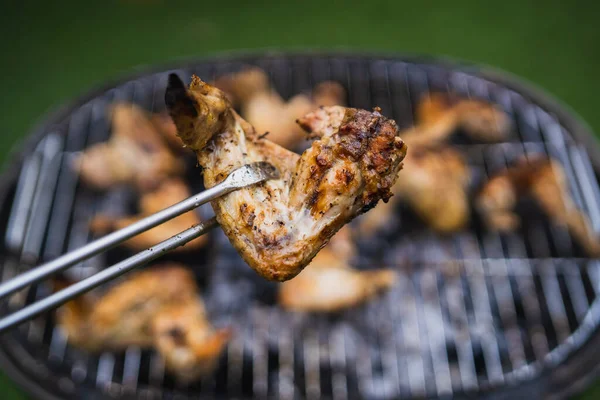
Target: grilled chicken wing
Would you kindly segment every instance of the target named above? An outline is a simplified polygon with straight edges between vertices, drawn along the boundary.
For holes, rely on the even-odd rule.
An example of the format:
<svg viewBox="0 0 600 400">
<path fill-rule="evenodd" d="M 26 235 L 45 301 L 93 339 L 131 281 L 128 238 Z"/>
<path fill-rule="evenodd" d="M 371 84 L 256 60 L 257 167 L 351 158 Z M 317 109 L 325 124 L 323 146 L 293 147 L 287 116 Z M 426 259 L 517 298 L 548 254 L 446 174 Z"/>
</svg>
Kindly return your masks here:
<svg viewBox="0 0 600 400">
<path fill-rule="evenodd" d="M 450 148 L 444 148 L 436 150 L 415 150 L 406 162 L 406 173 L 399 177 L 397 194 L 399 199 L 406 201 L 415 212 L 430 226 L 438 232 L 446 233 L 459 230 L 465 226 L 469 219 L 469 204 L 467 194 L 467 189 L 471 178 L 470 171 L 464 159 L 459 152 Z"/>
<path fill-rule="evenodd" d="M 596 257 L 600 256 L 600 239 L 592 230 L 588 218 L 583 211 L 578 208 L 571 197 L 562 166 L 554 160 L 538 157 L 529 161 L 524 160 L 492 177 L 482 189 L 477 198 L 476 206 L 490 229 L 506 231 L 516 228 L 520 222 L 519 216 L 515 213 L 514 209 L 519 199 L 524 196 L 531 196 L 554 223 L 565 226 L 571 234 L 582 246 L 590 256 Z"/>
<path fill-rule="evenodd" d="M 71 344 L 89 351 L 120 350 L 132 345 L 147 347 L 154 346 L 165 360 L 167 369 L 184 380 L 190 380 L 210 371 L 214 366 L 230 335 L 227 329 L 215 331 L 208 321 L 192 273 L 183 267 L 173 264 L 169 264 L 132 274 L 125 280 L 110 289 L 101 297 L 95 298 L 88 294 L 70 301 L 57 310 L 57 321 Z"/>
<path fill-rule="evenodd" d="M 139 215 L 125 217 L 95 216 L 90 225 L 90 229 L 97 234 L 104 234 L 108 232 L 121 229 L 183 200 L 191 196 L 188 186 L 181 179 L 173 178 L 163 182 L 153 191 L 142 194 L 139 200 Z M 159 243 L 199 223 L 200 220 L 196 212 L 192 210 L 127 240 L 124 244 L 137 251 L 146 249 Z M 205 244 L 207 236 L 200 236 L 184 246 L 179 247 L 174 251 L 187 251 L 197 249 Z"/>
<path fill-rule="evenodd" d="M 212 202 L 217 220 L 234 246 L 249 265 L 265 278 L 280 281 L 291 279 L 303 269 L 336 231 L 353 218 L 375 206 L 380 199 L 387 201 L 406 152 L 406 146 L 400 138 L 395 122 L 384 117 L 380 113 L 341 107 L 322 108 L 301 119 L 301 126 L 320 138 L 300 156 L 258 136 L 250 124 L 236 114 L 223 92 L 203 82 L 195 75 L 188 90 L 176 75 L 171 75 L 165 98 L 167 106 L 178 129 L 179 135 L 187 146 L 196 151 L 199 163 L 203 168 L 205 186 L 209 188 L 220 182 L 234 169 L 251 162 L 268 161 L 279 169 L 281 178 L 236 191 Z"/>
<path fill-rule="evenodd" d="M 176 372 L 177 376 L 184 381 L 191 381 L 209 373 L 216 367 L 219 357 L 232 334 L 230 329 L 215 330 L 208 321 L 203 304 L 199 300 L 180 304 L 173 304 L 165 307 L 155 314 L 152 320 L 153 343 L 158 352 L 164 357 L 167 369 Z"/>
<path fill-rule="evenodd" d="M 252 68 L 223 77 L 215 81 L 215 86 L 229 94 L 229 98 L 241 106 L 241 116 L 251 124 L 259 135 L 268 133 L 268 139 L 273 142 L 289 149 L 293 148 L 306 138 L 305 132 L 294 121 L 320 106 L 343 105 L 345 94 L 343 87 L 337 83 L 327 81 L 319 84 L 313 89 L 312 97 L 302 94 L 296 95 L 286 102 L 270 85 L 266 73 L 259 68 Z"/>
<path fill-rule="evenodd" d="M 403 133 L 404 140 L 411 146 L 436 146 L 446 141 L 449 136 L 459 128 L 475 140 L 486 142 L 496 142 L 507 138 L 510 133 L 511 123 L 508 115 L 494 105 L 479 100 L 469 99 L 461 99 L 453 95 L 438 93 L 431 93 L 422 99 L 417 108 L 415 127 Z"/>
<path fill-rule="evenodd" d="M 355 306 L 370 299 L 376 294 L 392 286 L 396 280 L 396 274 L 391 270 L 358 271 L 350 267 L 349 262 L 354 252 L 354 247 L 349 238 L 348 228 L 344 227 L 333 237 L 328 245 L 319 252 L 308 266 L 296 277 L 282 284 L 279 291 L 279 303 L 286 309 L 297 311 L 324 312 L 332 312 Z"/>
<path fill-rule="evenodd" d="M 405 161 L 405 173 L 401 174 L 392 192 L 396 195 L 390 202 L 361 217 L 359 228 L 363 234 L 369 235 L 374 233 L 388 222 L 398 202 L 404 200 L 427 224 L 440 233 L 449 233 L 462 229 L 469 221 L 469 208 L 467 191 L 470 180 L 470 171 L 463 158 L 457 151 L 443 147 L 451 134 L 459 127 L 474 139 L 487 142 L 499 141 L 507 138 L 510 133 L 511 123 L 509 117 L 496 106 L 478 100 L 460 99 L 452 95 L 433 93 L 423 98 L 417 108 L 416 117 L 417 125 L 401 133 L 402 138 L 411 148 L 411 153 Z"/>
<path fill-rule="evenodd" d="M 362 234 L 368 235 L 373 234 L 381 227 L 390 221 L 390 217 L 394 212 L 397 203 L 404 200 L 417 215 L 436 231 L 442 233 L 450 233 L 461 229 L 469 222 L 469 202 L 467 194 L 467 189 L 471 179 L 470 170 L 460 153 L 450 148 L 431 149 L 415 148 L 406 158 L 403 173 L 399 175 L 397 182 L 392 190 L 395 194 L 387 204 L 383 204 L 361 217 L 359 227 Z"/>
<path fill-rule="evenodd" d="M 117 104 L 112 107 L 112 135 L 108 142 L 99 143 L 86 150 L 74 160 L 74 167 L 80 174 L 82 180 L 91 186 L 101 189 L 106 189 L 116 184 L 131 183 L 142 189 L 152 188 L 167 177 L 181 174 L 184 169 L 183 163 L 171 153 L 160 131 L 143 109 L 131 104 Z"/>
<path fill-rule="evenodd" d="M 170 303 L 178 304 L 197 299 L 197 288 L 190 272 L 179 266 L 167 265 L 132 274 L 124 281 L 114 286 L 99 299 L 88 294 L 67 303 L 57 310 L 59 325 L 67 332 L 70 343 L 91 351 L 98 351 L 102 349 L 120 349 L 130 345 L 148 346 L 152 344 L 151 320 L 158 311 Z"/>
</svg>

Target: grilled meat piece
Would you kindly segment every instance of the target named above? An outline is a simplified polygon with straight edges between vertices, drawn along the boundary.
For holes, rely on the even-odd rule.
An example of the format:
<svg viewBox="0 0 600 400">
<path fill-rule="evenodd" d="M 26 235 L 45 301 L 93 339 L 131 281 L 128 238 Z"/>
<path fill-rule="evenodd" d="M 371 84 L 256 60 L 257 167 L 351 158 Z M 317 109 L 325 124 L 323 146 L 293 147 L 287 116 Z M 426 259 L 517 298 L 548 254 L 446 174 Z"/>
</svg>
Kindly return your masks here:
<svg viewBox="0 0 600 400">
<path fill-rule="evenodd" d="M 144 110 L 132 104 L 119 103 L 111 106 L 112 130 L 112 135 L 108 141 L 94 145 L 87 149 L 74 160 L 73 166 L 79 173 L 83 181 L 94 188 L 105 189 L 118 184 L 133 184 L 144 190 L 154 187 L 168 177 L 182 174 L 184 170 L 184 165 L 169 149 L 160 127 L 167 124 L 157 125 L 156 118 L 154 123 Z"/>
<path fill-rule="evenodd" d="M 450 148 L 442 148 L 435 150 L 418 150 L 412 153 L 406 164 L 406 173 L 399 177 L 397 184 L 398 190 L 397 194 L 399 199 L 406 201 L 413 210 L 430 226 L 435 230 L 442 233 L 453 232 L 462 229 L 469 221 L 469 205 L 467 191 L 471 178 L 470 170 L 460 153 Z"/>
<path fill-rule="evenodd" d="M 172 178 L 161 183 L 154 191 L 143 193 L 139 199 L 139 214 L 134 216 L 120 217 L 113 217 L 102 215 L 97 216 L 91 221 L 90 228 L 92 232 L 99 235 L 121 229 L 157 212 L 188 198 L 191 194 L 187 185 L 180 178 Z M 201 222 L 195 210 L 191 210 L 156 227 L 141 233 L 124 242 L 125 246 L 137 251 L 143 250 L 155 245 Z M 173 251 L 186 251 L 195 250 L 201 247 L 206 243 L 207 237 L 203 235 L 178 248 Z"/>
<path fill-rule="evenodd" d="M 567 228 L 573 237 L 585 250 L 592 257 L 600 257 L 600 238 L 592 229 L 587 215 L 578 208 L 571 197 L 566 178 L 563 168 L 557 161 L 541 157 L 534 157 L 529 160 L 523 160 L 492 177 L 485 185 L 477 196 L 476 205 L 478 210 L 490 229 L 501 231 L 508 231 L 520 226 L 520 217 L 515 213 L 514 209 L 519 199 L 525 196 L 532 197 L 553 222 Z"/>
<path fill-rule="evenodd" d="M 328 245 L 320 251 L 308 266 L 296 277 L 286 282 L 282 283 L 279 292 L 279 302 L 284 308 L 295 311 L 324 312 L 333 312 L 359 305 L 368 300 L 378 293 L 394 285 L 396 278 L 394 271 L 386 269 L 369 271 L 361 271 L 351 268 L 349 262 L 354 252 L 354 246 L 349 237 L 348 227 L 344 227 L 333 237 Z"/>
<path fill-rule="evenodd" d="M 224 92 L 224 93 L 234 107 L 241 107 L 241 105 L 248 102 L 258 93 L 271 91 L 271 86 L 266 72 L 260 68 L 256 67 L 249 67 L 238 72 L 225 75 L 219 77 L 213 81 L 212 85 Z"/>
<path fill-rule="evenodd" d="M 300 119 L 301 126 L 319 139 L 300 156 L 258 136 L 252 126 L 235 113 L 223 92 L 203 82 L 195 75 L 188 90 L 176 75 L 171 75 L 165 98 L 167 106 L 178 129 L 179 135 L 187 146 L 196 151 L 199 163 L 203 168 L 205 186 L 209 188 L 220 182 L 234 169 L 251 162 L 268 161 L 279 169 L 281 178 L 233 192 L 212 202 L 217 220 L 232 243 L 247 263 L 262 276 L 268 279 L 282 281 L 290 279 L 300 272 L 339 229 L 353 218 L 375 206 L 380 199 L 387 201 L 406 152 L 406 146 L 399 137 L 396 122 L 383 117 L 380 113 L 341 107 L 324 107 Z"/>
<path fill-rule="evenodd" d="M 139 272 L 133 273 L 98 298 L 89 294 L 76 298 L 58 309 L 57 314 L 59 324 L 66 332 L 71 343 L 91 351 L 99 351 L 103 349 L 121 349 L 130 345 L 147 346 L 152 345 L 151 320 L 158 311 L 170 303 L 178 304 L 197 300 L 197 288 L 191 273 L 184 268 L 176 265 L 166 265 Z"/>
<path fill-rule="evenodd" d="M 268 78 L 265 72 L 258 68 L 251 68 L 216 79 L 214 85 L 228 94 L 229 98 L 240 105 L 242 117 L 251 124 L 259 135 L 267 133 L 269 140 L 291 150 L 306 138 L 305 132 L 294 122 L 299 118 L 321 106 L 344 105 L 345 91 L 342 86 L 335 82 L 326 81 L 315 86 L 312 95 L 299 94 L 286 101 L 270 86 Z"/>
<path fill-rule="evenodd" d="M 230 329 L 215 330 L 209 322 L 202 302 L 198 301 L 191 301 L 180 304 L 172 304 L 163 308 L 153 316 L 152 323 L 153 343 L 158 352 L 164 357 L 166 366 L 169 371 L 174 371 L 181 380 L 189 382 L 209 373 L 216 367 L 221 353 L 233 334 Z"/>
<path fill-rule="evenodd" d="M 458 129 L 462 130 L 473 139 L 484 142 L 495 142 L 504 140 L 510 135 L 511 123 L 508 115 L 496 106 L 480 100 L 470 99 L 462 99 L 453 95 L 438 93 L 430 93 L 421 100 L 417 108 L 416 117 L 416 126 L 403 133 L 403 139 L 411 146 L 436 146 L 446 141 L 448 137 Z"/>
<path fill-rule="evenodd" d="M 469 221 L 469 207 L 467 191 L 471 178 L 469 169 L 460 153 L 449 148 L 443 148 L 450 135 L 460 128 L 474 139 L 486 142 L 500 141 L 507 138 L 510 133 L 511 123 L 508 115 L 495 106 L 479 100 L 461 99 L 455 96 L 441 93 L 431 93 L 422 99 L 417 108 L 416 117 L 417 125 L 401 133 L 402 138 L 411 148 L 410 154 L 405 161 L 405 173 L 401 174 L 392 192 L 396 195 L 392 201 L 361 217 L 359 228 L 362 233 L 368 235 L 373 234 L 391 220 L 397 203 L 403 200 L 434 230 L 441 233 L 449 233 L 462 229 Z"/>
<path fill-rule="evenodd" d="M 434 230 L 441 233 L 450 233 L 462 229 L 469 222 L 469 202 L 467 191 L 471 178 L 470 170 L 460 153 L 450 148 L 431 149 L 417 148 L 410 152 L 406 159 L 403 173 L 399 175 L 397 182 L 392 190 L 395 194 L 387 204 L 383 204 L 372 211 L 361 217 L 359 225 L 360 232 L 365 235 L 374 234 L 380 227 L 385 225 L 390 219 L 398 202 L 403 201 L 407 203 L 416 214 Z"/>
<path fill-rule="evenodd" d="M 144 347 L 154 347 L 165 360 L 167 369 L 183 380 L 191 380 L 212 370 L 229 338 L 230 334 L 228 329 L 215 331 L 208 320 L 192 273 L 184 267 L 174 264 L 168 264 L 132 274 L 99 297 L 88 294 L 70 301 L 57 310 L 57 324 L 63 331 L 72 345 L 94 352 L 106 350 L 120 350 L 133 345 Z"/>
</svg>

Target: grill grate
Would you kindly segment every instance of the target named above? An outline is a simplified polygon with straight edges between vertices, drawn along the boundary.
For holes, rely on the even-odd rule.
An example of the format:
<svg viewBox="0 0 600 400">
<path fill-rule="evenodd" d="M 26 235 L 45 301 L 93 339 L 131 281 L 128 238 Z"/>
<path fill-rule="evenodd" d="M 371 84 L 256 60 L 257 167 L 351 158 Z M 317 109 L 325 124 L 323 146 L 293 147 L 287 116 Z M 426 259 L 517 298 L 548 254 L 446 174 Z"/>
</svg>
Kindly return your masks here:
<svg viewBox="0 0 600 400">
<path fill-rule="evenodd" d="M 379 298 L 359 308 L 331 316 L 283 313 L 274 303 L 276 284 L 261 281 L 241 260 L 219 231 L 214 236 L 216 254 L 190 261 L 197 271 L 213 271 L 203 290 L 209 312 L 217 325 L 233 324 L 237 330 L 215 374 L 187 387 L 166 373 L 161 359 L 150 351 L 132 347 L 121 353 L 87 354 L 71 347 L 49 316 L 42 316 L 2 338 L 2 350 L 18 370 L 36 380 L 47 392 L 72 397 L 99 395 L 157 398 L 168 395 L 216 397 L 378 399 L 441 396 L 482 392 L 532 380 L 569 354 L 568 344 L 580 346 L 598 321 L 597 302 L 600 278 L 598 261 L 586 259 L 566 231 L 532 214 L 518 231 L 501 235 L 483 231 L 475 219 L 470 230 L 448 237 L 439 236 L 417 225 L 409 211 L 398 210 L 397 224 L 378 237 L 361 239 L 356 268 L 393 267 L 399 272 L 399 284 Z M 515 121 L 515 138 L 509 142 L 492 145 L 473 145 L 460 137 L 456 139 L 479 183 L 520 156 L 543 153 L 558 159 L 567 173 L 574 201 L 587 212 L 596 231 L 600 230 L 600 191 L 588 155 L 556 117 L 520 93 L 474 74 L 432 64 L 384 59 L 372 60 L 356 57 L 268 57 L 195 64 L 175 71 L 188 80 L 192 72 L 207 80 L 253 63 L 265 69 L 279 92 L 286 97 L 311 88 L 315 83 L 329 78 L 340 82 L 348 89 L 350 106 L 369 108 L 377 104 L 402 127 L 411 126 L 416 99 L 429 90 L 446 90 L 499 103 Z M 164 109 L 163 97 L 168 71 L 138 78 L 100 94 L 74 110 L 67 118 L 48 128 L 46 135 L 23 161 L 19 177 L 10 184 L 10 214 L 0 225 L 5 233 L 1 256 L 2 280 L 91 240 L 88 224 L 93 213 L 102 209 L 125 213 L 133 194 L 124 189 L 100 196 L 79 185 L 77 176 L 67 168 L 72 154 L 107 138 L 110 130 L 105 108 L 113 101 L 132 101 L 154 112 Z M 97 256 L 68 272 L 76 279 L 93 273 L 123 254 L 116 250 L 105 256 Z M 14 309 L 48 294 L 48 286 L 39 285 L 10 299 Z"/>
</svg>

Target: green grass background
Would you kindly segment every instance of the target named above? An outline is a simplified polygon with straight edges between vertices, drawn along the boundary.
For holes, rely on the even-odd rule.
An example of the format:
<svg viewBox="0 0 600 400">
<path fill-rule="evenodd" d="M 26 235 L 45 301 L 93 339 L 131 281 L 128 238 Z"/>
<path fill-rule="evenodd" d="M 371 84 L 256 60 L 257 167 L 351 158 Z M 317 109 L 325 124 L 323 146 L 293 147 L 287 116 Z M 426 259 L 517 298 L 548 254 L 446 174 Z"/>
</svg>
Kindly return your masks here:
<svg viewBox="0 0 600 400">
<path fill-rule="evenodd" d="M 443 55 L 496 66 L 532 81 L 568 104 L 588 122 L 596 132 L 600 131 L 600 119 L 595 96 L 600 90 L 600 30 L 598 26 L 600 7 L 597 2 L 563 1 L 506 0 L 500 3 L 481 0 L 427 1 L 363 1 L 329 2 L 313 0 L 295 1 L 129 1 L 52 1 L 0 0 L 0 107 L 2 117 L 0 136 L 0 162 L 4 160 L 11 149 L 49 109 L 111 78 L 117 77 L 137 66 L 166 62 L 188 57 L 203 56 L 225 50 L 271 48 L 284 49 L 317 48 L 343 48 Z M 24 395 L 5 377 L 0 375 L 0 399 L 23 399 Z M 600 385 L 581 398 L 587 399 L 600 398 Z"/>
</svg>

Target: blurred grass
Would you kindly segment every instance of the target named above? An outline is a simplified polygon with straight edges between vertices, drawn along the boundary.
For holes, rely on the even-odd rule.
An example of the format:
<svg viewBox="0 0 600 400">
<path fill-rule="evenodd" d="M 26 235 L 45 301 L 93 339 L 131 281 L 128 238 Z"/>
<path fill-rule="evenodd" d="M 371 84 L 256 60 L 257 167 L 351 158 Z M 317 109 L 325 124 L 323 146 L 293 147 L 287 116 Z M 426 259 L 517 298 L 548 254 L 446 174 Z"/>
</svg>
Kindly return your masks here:
<svg viewBox="0 0 600 400">
<path fill-rule="evenodd" d="M 345 48 L 443 55 L 496 66 L 532 81 L 556 96 L 580 114 L 596 131 L 600 131 L 600 114 L 593 98 L 600 88 L 597 72 L 600 68 L 600 29 L 596 28 L 599 3 L 585 2 L 507 0 L 501 3 L 472 0 L 457 0 L 452 2 L 420 1 L 365 1 L 327 2 L 308 0 L 302 2 L 254 1 L 203 2 L 199 1 L 75 1 L 39 2 L 7 0 L 0 7 L 0 81 L 2 90 L 0 109 L 4 110 L 0 138 L 0 161 L 6 158 L 10 148 L 23 137 L 47 110 L 111 78 L 117 77 L 135 66 L 160 63 L 188 57 L 203 56 L 223 50 L 267 48 Z M 22 399 L 3 376 L 0 387 L 3 399 Z M 583 398 L 600 398 L 600 387 Z"/>
</svg>

